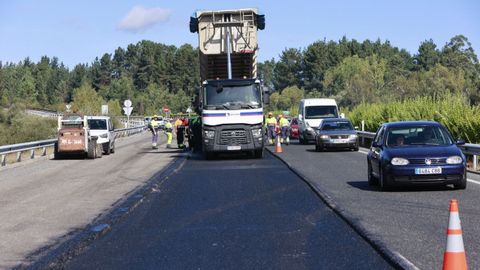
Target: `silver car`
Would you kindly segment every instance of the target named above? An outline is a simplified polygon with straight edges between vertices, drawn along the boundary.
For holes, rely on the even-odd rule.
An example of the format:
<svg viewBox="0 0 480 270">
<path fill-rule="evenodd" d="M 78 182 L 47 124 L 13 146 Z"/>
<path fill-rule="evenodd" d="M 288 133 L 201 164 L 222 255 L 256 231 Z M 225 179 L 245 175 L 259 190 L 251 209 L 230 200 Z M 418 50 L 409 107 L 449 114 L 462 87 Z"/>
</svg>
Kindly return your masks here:
<svg viewBox="0 0 480 270">
<path fill-rule="evenodd" d="M 329 119 L 324 119 L 316 131 L 315 140 L 315 150 L 320 151 L 331 148 L 339 148 L 350 149 L 355 151 L 359 151 L 359 143 L 358 136 L 350 120 L 345 118 L 331 118 Z"/>
</svg>

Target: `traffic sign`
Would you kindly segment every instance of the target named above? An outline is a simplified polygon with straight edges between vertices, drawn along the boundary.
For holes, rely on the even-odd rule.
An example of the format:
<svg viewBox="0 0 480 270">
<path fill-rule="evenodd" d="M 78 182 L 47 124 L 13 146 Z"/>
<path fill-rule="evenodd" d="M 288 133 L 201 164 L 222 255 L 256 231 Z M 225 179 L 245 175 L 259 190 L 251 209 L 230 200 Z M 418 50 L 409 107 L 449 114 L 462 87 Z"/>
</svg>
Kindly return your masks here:
<svg viewBox="0 0 480 270">
<path fill-rule="evenodd" d="M 163 108 L 163 112 L 168 112 L 171 110 L 169 108 L 165 107 Z"/>
<path fill-rule="evenodd" d="M 128 99 L 124 101 L 124 106 L 127 107 L 131 107 L 132 103 L 131 100 Z"/>
<path fill-rule="evenodd" d="M 133 109 L 133 107 L 123 107 L 123 108 L 125 115 L 130 116 L 131 113 Z"/>
</svg>

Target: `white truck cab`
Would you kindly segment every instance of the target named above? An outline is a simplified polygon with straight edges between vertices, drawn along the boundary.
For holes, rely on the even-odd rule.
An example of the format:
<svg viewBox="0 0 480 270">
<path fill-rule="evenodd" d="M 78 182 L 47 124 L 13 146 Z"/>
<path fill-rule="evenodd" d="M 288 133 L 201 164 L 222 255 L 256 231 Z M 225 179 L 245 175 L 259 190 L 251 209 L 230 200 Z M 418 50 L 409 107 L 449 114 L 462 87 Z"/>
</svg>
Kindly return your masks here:
<svg viewBox="0 0 480 270">
<path fill-rule="evenodd" d="M 338 118 L 339 116 L 337 103 L 334 99 L 322 98 L 312 98 L 310 99 L 301 99 L 299 106 L 299 113 L 298 117 L 299 125 L 299 137 L 300 143 L 305 144 L 316 141 L 315 140 L 316 131 L 324 118 Z"/>
<path fill-rule="evenodd" d="M 103 153 L 107 155 L 115 152 L 115 134 L 113 133 L 114 129 L 113 124 L 111 117 L 107 116 L 87 116 L 87 120 L 90 131 L 90 136 L 98 136 L 97 144 L 101 144 L 103 148 Z"/>
</svg>

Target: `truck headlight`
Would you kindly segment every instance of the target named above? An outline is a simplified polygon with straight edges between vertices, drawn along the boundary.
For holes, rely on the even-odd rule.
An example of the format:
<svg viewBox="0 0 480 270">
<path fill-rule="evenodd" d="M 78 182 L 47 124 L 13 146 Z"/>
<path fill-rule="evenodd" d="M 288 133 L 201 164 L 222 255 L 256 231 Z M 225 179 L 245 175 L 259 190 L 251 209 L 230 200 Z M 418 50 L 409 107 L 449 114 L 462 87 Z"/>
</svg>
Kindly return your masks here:
<svg viewBox="0 0 480 270">
<path fill-rule="evenodd" d="M 209 139 L 213 139 L 215 135 L 215 131 L 211 130 L 206 130 L 204 131 L 205 137 L 205 138 Z"/>
<path fill-rule="evenodd" d="M 462 158 L 459 156 L 451 156 L 447 158 L 446 163 L 449 164 L 459 164 L 463 162 Z"/>
<path fill-rule="evenodd" d="M 396 157 L 392 159 L 391 162 L 392 165 L 400 166 L 404 166 L 409 164 L 409 161 L 407 159 L 398 157 Z"/>
<path fill-rule="evenodd" d="M 252 134 L 254 138 L 257 138 L 262 137 L 262 129 L 252 129 Z"/>
</svg>

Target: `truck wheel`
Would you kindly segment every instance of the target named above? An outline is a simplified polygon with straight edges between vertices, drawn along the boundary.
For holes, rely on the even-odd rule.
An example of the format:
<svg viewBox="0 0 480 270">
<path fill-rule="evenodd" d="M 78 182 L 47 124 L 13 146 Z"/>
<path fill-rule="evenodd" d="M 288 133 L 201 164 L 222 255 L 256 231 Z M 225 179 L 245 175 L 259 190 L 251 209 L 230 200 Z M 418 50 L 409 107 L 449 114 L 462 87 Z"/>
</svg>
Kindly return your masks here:
<svg viewBox="0 0 480 270">
<path fill-rule="evenodd" d="M 215 155 L 216 154 L 212 152 L 208 152 L 204 151 L 204 154 L 203 152 L 205 160 L 210 160 L 214 159 Z"/>
<path fill-rule="evenodd" d="M 254 158 L 260 159 L 264 157 L 264 149 L 262 148 L 263 149 L 255 150 L 254 151 Z"/>
<path fill-rule="evenodd" d="M 63 157 L 63 155 L 62 154 L 58 152 L 58 143 L 55 143 L 54 146 L 54 159 L 59 160 L 57 159 L 62 159 Z"/>
<path fill-rule="evenodd" d="M 96 151 L 97 147 L 96 141 L 91 140 L 91 141 L 88 142 L 87 158 L 91 159 L 95 159 L 96 157 L 97 149 Z"/>
</svg>

